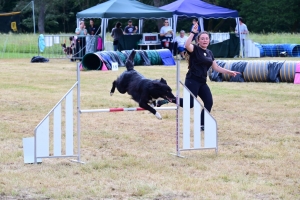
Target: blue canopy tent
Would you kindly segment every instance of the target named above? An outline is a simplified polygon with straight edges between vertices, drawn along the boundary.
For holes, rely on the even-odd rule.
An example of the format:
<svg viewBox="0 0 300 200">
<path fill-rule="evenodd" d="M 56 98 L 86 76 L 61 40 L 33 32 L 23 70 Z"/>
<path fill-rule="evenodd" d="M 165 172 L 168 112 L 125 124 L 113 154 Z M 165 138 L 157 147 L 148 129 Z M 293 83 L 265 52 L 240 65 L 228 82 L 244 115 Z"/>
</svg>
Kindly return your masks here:
<svg viewBox="0 0 300 200">
<path fill-rule="evenodd" d="M 238 13 L 236 10 L 232 10 L 214 5 L 204 2 L 200 0 L 178 0 L 174 2 L 161 7 L 160 8 L 165 10 L 172 11 L 173 13 L 173 27 L 176 32 L 176 29 L 178 16 L 194 17 L 199 18 L 200 26 L 201 26 L 201 30 L 204 30 L 203 22 L 203 18 L 237 18 L 238 21 Z"/>
<path fill-rule="evenodd" d="M 216 19 L 221 18 L 235 18 L 239 28 L 238 12 L 235 10 L 233 10 L 210 4 L 200 0 L 178 0 L 174 2 L 161 7 L 160 8 L 165 10 L 172 11 L 173 13 L 173 31 L 176 32 L 176 31 L 178 16 L 191 17 L 198 18 L 199 23 L 202 31 L 204 30 L 203 19 L 216 18 Z"/>
</svg>

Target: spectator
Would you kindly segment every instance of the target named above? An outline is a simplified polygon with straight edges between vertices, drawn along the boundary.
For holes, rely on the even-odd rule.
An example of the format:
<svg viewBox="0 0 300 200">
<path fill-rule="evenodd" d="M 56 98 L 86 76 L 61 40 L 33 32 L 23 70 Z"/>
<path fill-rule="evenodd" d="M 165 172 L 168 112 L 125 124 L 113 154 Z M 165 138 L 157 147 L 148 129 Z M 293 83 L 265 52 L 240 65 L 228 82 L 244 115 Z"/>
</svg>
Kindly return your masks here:
<svg viewBox="0 0 300 200">
<path fill-rule="evenodd" d="M 123 31 L 121 27 L 122 24 L 119 22 L 117 22 L 115 26 L 112 30 L 111 35 L 113 37 L 113 41 L 114 51 L 117 51 L 119 38 L 123 36 Z"/>
<path fill-rule="evenodd" d="M 98 27 L 94 25 L 94 20 L 92 19 L 90 19 L 90 26 L 88 28 L 88 34 L 91 35 L 98 35 L 99 33 L 99 28 Z"/>
<path fill-rule="evenodd" d="M 160 32 L 161 43 L 162 47 L 169 48 L 167 49 L 171 50 L 173 49 L 172 45 L 173 37 L 173 31 L 171 26 L 169 26 L 169 23 L 167 19 L 165 19 L 164 22 L 164 26 L 161 27 Z"/>
<path fill-rule="evenodd" d="M 186 31 L 182 30 L 180 31 L 180 35 L 175 38 L 174 42 L 177 42 L 177 49 L 183 60 L 185 59 L 185 51 L 186 53 L 185 44 L 188 37 L 186 35 L 185 37 L 185 32 Z"/>
<path fill-rule="evenodd" d="M 136 33 L 138 29 L 138 27 L 137 26 L 133 26 L 132 24 L 132 20 L 130 20 L 129 19 L 128 24 L 125 28 L 124 30 L 124 34 L 130 34 L 128 35 Z"/>
<path fill-rule="evenodd" d="M 80 59 L 78 60 L 82 60 L 82 58 L 85 54 L 86 39 L 85 37 L 87 34 L 87 30 L 85 26 L 84 21 L 80 21 L 80 23 L 79 28 L 76 28 L 75 32 L 77 36 L 76 43 L 76 52 L 75 57 L 78 58 Z"/>
<path fill-rule="evenodd" d="M 243 53 L 245 56 L 245 40 L 247 36 L 248 32 L 248 30 L 246 24 L 242 23 L 244 22 L 242 18 L 240 16 L 239 19 L 239 28 L 237 23 L 237 26 L 236 24 L 235 32 L 238 37 L 241 35 L 241 39 L 242 45 Z"/>
</svg>

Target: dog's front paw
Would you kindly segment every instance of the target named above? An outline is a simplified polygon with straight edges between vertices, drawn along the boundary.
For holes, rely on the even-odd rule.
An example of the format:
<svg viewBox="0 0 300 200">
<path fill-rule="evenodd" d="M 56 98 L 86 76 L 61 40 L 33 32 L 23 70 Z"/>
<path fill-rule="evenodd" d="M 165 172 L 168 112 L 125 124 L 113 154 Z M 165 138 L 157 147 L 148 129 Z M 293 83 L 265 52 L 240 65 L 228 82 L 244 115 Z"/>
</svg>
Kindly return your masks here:
<svg viewBox="0 0 300 200">
<path fill-rule="evenodd" d="M 115 93 L 110 92 L 110 96 L 111 96 Z"/>
<path fill-rule="evenodd" d="M 155 116 L 160 120 L 162 120 L 162 118 L 160 114 L 161 113 L 156 112 Z"/>
</svg>

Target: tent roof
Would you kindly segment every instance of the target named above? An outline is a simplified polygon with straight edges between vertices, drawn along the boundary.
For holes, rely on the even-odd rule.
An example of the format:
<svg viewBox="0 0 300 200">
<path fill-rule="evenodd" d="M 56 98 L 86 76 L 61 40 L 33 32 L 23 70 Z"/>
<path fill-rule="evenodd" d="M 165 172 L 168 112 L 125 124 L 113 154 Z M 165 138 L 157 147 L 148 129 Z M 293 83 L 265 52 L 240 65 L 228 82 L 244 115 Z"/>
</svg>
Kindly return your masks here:
<svg viewBox="0 0 300 200">
<path fill-rule="evenodd" d="M 167 11 L 156 7 L 144 4 L 135 0 L 110 0 L 106 2 L 87 9 L 77 13 L 76 16 L 78 18 L 170 18 L 174 15 L 171 11 Z"/>
<path fill-rule="evenodd" d="M 204 2 L 200 0 L 178 0 L 174 2 L 161 7 L 159 8 L 170 11 L 179 16 L 199 17 L 208 18 L 234 18 L 238 17 L 238 13 L 236 10 L 232 10 L 214 5 Z"/>
</svg>

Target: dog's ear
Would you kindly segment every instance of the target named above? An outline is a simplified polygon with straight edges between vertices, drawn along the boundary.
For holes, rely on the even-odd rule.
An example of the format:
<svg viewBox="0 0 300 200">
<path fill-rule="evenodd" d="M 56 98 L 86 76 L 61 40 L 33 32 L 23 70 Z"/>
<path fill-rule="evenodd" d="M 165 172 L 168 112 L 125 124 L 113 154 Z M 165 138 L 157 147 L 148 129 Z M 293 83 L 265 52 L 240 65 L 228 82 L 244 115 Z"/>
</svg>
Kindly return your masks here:
<svg viewBox="0 0 300 200">
<path fill-rule="evenodd" d="M 166 80 L 162 78 L 161 78 L 160 82 L 166 84 L 167 84 Z"/>
<path fill-rule="evenodd" d="M 131 61 L 132 62 L 133 62 L 136 52 L 134 49 L 133 49 L 127 60 Z"/>
<path fill-rule="evenodd" d="M 131 54 L 129 56 L 126 61 L 125 65 L 126 65 L 127 70 L 132 70 L 134 67 L 134 59 L 136 52 L 135 50 L 132 50 Z"/>
</svg>

